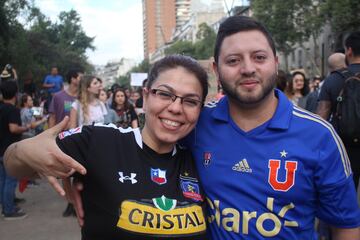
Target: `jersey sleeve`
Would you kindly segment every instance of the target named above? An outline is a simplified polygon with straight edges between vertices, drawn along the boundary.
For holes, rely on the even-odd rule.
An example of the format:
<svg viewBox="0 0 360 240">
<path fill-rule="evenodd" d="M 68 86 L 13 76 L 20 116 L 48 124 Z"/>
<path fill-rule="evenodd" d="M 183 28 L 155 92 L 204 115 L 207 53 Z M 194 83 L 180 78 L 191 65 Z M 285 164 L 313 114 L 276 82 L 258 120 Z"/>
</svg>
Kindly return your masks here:
<svg viewBox="0 0 360 240">
<path fill-rule="evenodd" d="M 14 107 L 9 113 L 9 118 L 8 116 L 9 122 L 9 123 L 16 124 L 20 126 L 23 125 L 20 123 L 22 123 L 21 119 L 20 110 Z"/>
<path fill-rule="evenodd" d="M 331 96 L 330 91 L 332 87 L 332 77 L 331 75 L 326 79 L 325 79 L 320 91 L 319 97 L 319 101 L 331 101 Z"/>
<path fill-rule="evenodd" d="M 89 142 L 93 130 L 93 126 L 83 126 L 79 127 L 65 131 L 60 133 L 56 139 L 57 144 L 62 151 L 73 158 L 82 165 L 86 168 L 87 166 L 86 162 L 87 154 L 89 146 Z"/>
<path fill-rule="evenodd" d="M 130 109 L 131 121 L 138 120 L 137 114 L 136 113 L 133 107 L 130 107 L 129 111 Z"/>
<path fill-rule="evenodd" d="M 322 142 L 323 145 L 320 150 L 318 166 L 315 172 L 315 179 L 318 195 L 318 208 L 317 215 L 319 218 L 332 225 L 341 228 L 351 228 L 360 226 L 360 209 L 357 202 L 357 196 L 352 177 L 351 167 L 348 159 L 346 151 L 339 137 L 333 131 L 327 139 Z"/>
</svg>

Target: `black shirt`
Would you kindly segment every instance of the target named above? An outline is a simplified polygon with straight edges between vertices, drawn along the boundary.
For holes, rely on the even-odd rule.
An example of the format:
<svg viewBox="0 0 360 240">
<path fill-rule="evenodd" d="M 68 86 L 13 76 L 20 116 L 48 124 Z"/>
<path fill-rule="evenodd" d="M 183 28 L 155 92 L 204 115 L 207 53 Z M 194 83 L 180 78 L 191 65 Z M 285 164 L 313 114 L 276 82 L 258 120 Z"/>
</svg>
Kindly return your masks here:
<svg viewBox="0 0 360 240">
<path fill-rule="evenodd" d="M 8 103 L 0 103 L 0 156 L 3 156 L 5 151 L 9 145 L 20 140 L 21 140 L 21 134 L 15 134 L 10 132 L 9 125 L 11 123 L 21 126 L 21 121 L 20 110 L 13 105 Z"/>
<path fill-rule="evenodd" d="M 82 230 L 82 237 L 87 240 L 134 239 L 206 239 L 205 235 L 206 225 L 203 211 L 204 197 L 199 185 L 198 178 L 191 153 L 176 147 L 173 152 L 165 154 L 158 154 L 142 143 L 141 135 L 139 130 L 126 130 L 103 126 L 84 126 L 60 134 L 57 143 L 63 151 L 73 157 L 87 169 L 87 175 L 78 177 L 83 181 L 84 187 L 82 194 L 83 203 L 85 214 L 85 224 Z"/>
<path fill-rule="evenodd" d="M 336 111 L 337 102 L 337 98 L 340 92 L 343 87 L 345 79 L 339 72 L 335 71 L 334 70 L 324 81 L 324 83 L 321 89 L 319 97 L 319 101 L 330 101 L 331 103 L 331 114 L 334 114 Z M 352 64 L 348 66 L 348 70 L 355 74 L 356 73 L 360 72 L 360 64 Z"/>
</svg>

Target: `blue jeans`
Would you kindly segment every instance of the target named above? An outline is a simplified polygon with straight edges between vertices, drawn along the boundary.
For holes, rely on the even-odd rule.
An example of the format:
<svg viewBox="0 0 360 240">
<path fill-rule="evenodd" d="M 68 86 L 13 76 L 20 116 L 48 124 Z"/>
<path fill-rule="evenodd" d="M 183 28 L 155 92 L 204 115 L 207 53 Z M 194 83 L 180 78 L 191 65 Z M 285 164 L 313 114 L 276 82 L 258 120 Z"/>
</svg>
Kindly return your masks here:
<svg viewBox="0 0 360 240">
<path fill-rule="evenodd" d="M 17 179 L 10 176 L 6 173 L 3 163 L 3 158 L 1 155 L 0 160 L 0 198 L 2 206 L 3 213 L 6 214 L 11 214 L 15 212 L 15 203 L 14 205 L 15 192 L 17 184 Z"/>
</svg>

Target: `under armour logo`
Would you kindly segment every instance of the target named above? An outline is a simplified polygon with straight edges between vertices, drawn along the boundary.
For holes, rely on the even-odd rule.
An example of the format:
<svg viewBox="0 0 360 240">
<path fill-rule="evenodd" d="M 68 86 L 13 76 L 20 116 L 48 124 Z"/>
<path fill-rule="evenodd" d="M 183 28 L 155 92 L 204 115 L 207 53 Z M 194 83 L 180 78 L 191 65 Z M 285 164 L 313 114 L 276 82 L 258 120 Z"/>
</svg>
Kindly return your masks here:
<svg viewBox="0 0 360 240">
<path fill-rule="evenodd" d="M 137 174 L 135 173 L 131 173 L 131 175 L 129 176 L 125 176 L 124 177 L 123 172 L 118 172 L 119 176 L 120 176 L 119 181 L 123 183 L 124 183 L 125 180 L 130 180 L 132 184 L 138 183 L 137 182 L 137 180 L 135 178 Z"/>
</svg>

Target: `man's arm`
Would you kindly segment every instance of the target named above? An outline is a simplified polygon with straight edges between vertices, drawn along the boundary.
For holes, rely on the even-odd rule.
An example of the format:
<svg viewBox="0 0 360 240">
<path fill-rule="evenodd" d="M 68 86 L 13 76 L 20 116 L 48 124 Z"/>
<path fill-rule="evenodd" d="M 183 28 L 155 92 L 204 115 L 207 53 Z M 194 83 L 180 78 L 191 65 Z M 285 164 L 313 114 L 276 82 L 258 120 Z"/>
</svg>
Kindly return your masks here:
<svg viewBox="0 0 360 240">
<path fill-rule="evenodd" d="M 9 123 L 9 129 L 11 133 L 16 134 L 20 134 L 27 131 L 30 128 L 27 126 L 20 126 L 17 124 L 13 123 Z"/>
<path fill-rule="evenodd" d="M 50 115 L 48 121 L 48 127 L 50 128 L 54 126 L 55 126 L 56 122 L 55 115 L 54 113 L 50 113 Z"/>
<path fill-rule="evenodd" d="M 42 88 L 51 88 L 55 86 L 56 85 L 52 83 L 48 83 L 48 78 L 46 77 L 44 81 L 42 86 L 44 87 Z"/>
<path fill-rule="evenodd" d="M 330 116 L 331 110 L 331 102 L 329 101 L 321 100 L 318 105 L 316 113 L 322 117 L 323 119 L 328 120 Z"/>
<path fill-rule="evenodd" d="M 332 239 L 335 240 L 360 240 L 360 228 L 351 228 L 347 229 L 341 228 L 337 228 L 333 227 L 332 230 Z"/>
</svg>

